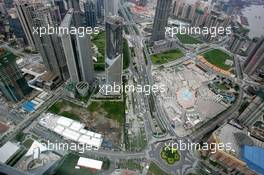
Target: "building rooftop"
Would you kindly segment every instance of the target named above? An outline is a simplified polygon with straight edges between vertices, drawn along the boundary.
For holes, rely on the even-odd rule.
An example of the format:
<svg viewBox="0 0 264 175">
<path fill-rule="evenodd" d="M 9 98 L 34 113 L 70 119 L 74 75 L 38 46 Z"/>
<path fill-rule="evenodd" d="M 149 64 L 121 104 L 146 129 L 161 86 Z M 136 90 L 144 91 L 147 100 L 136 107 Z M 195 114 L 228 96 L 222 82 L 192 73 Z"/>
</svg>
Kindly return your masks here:
<svg viewBox="0 0 264 175">
<path fill-rule="evenodd" d="M 79 89 L 85 89 L 90 86 L 89 85 L 87 82 L 80 82 L 75 86 Z"/>
<path fill-rule="evenodd" d="M 46 113 L 47 114 L 43 114 L 43 118 L 39 121 L 40 125 L 41 125 L 64 137 L 66 139 L 68 139 L 79 143 L 86 144 L 99 149 L 102 143 L 103 139 L 101 134 L 96 133 L 89 131 L 85 129 L 85 124 L 78 121 L 72 120 L 72 119 L 57 115 L 56 114 Z"/>
<path fill-rule="evenodd" d="M 264 149 L 259 147 L 253 146 L 244 145 L 242 151 L 243 149 L 243 159 L 251 169 L 259 173 L 260 174 L 264 174 Z"/>
<path fill-rule="evenodd" d="M 80 157 L 77 163 L 77 165 L 81 167 L 85 167 L 94 169 L 101 170 L 103 162 L 101 161 L 96 160 L 92 159 L 84 158 L 85 157 Z"/>
<path fill-rule="evenodd" d="M 10 63 L 13 62 L 15 62 L 17 57 L 17 56 L 13 54 L 13 53 L 2 48 L 0 48 L 0 67 Z"/>
<path fill-rule="evenodd" d="M 264 91 L 261 90 L 257 92 L 256 95 L 264 100 Z"/>
<path fill-rule="evenodd" d="M 19 147 L 15 144 L 8 141 L 8 142 L 5 143 L 0 149 L 0 161 L 1 163 L 5 163 L 18 151 Z"/>
<path fill-rule="evenodd" d="M 123 25 L 123 18 L 119 16 L 110 16 L 106 17 L 106 22 L 109 23 L 117 25 Z"/>
<path fill-rule="evenodd" d="M 34 150 L 37 148 L 39 148 L 40 152 L 40 153 L 45 151 L 49 149 L 47 148 L 41 143 L 35 140 L 34 141 L 30 147 L 30 148 L 25 155 L 26 156 L 32 156 L 34 154 Z"/>
<path fill-rule="evenodd" d="M 215 131 L 215 133 L 219 140 L 219 142 L 226 143 L 231 143 L 232 152 L 236 157 L 241 158 L 241 146 L 244 145 L 253 145 L 254 143 L 252 139 L 248 136 L 246 131 L 235 127 L 229 124 L 227 124 Z"/>
<path fill-rule="evenodd" d="M 195 12 L 201 15 L 205 14 L 204 13 L 204 10 L 200 9 L 196 9 L 196 11 Z"/>
</svg>

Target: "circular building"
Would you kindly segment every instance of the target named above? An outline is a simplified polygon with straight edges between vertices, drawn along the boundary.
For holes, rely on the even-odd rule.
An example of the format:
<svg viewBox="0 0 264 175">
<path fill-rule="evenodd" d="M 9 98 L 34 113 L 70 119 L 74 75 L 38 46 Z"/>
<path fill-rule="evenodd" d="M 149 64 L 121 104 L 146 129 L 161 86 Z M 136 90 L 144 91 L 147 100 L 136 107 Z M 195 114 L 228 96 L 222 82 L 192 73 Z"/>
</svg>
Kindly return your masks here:
<svg viewBox="0 0 264 175">
<path fill-rule="evenodd" d="M 194 92 L 187 88 L 182 88 L 178 91 L 177 92 L 177 96 L 178 102 L 182 107 L 186 109 L 189 108 L 193 107 L 195 103 L 195 96 Z"/>
<path fill-rule="evenodd" d="M 86 82 L 80 82 L 76 84 L 76 88 L 78 93 L 83 97 L 87 96 L 88 94 L 89 88 L 89 84 Z"/>
</svg>

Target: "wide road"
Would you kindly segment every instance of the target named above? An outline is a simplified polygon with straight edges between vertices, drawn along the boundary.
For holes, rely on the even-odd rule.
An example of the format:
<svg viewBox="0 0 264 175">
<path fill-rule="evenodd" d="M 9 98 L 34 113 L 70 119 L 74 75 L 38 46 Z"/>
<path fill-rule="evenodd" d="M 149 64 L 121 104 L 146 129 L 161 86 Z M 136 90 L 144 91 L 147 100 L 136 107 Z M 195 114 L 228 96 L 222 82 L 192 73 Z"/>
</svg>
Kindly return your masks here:
<svg viewBox="0 0 264 175">
<path fill-rule="evenodd" d="M 57 93 L 49 99 L 36 111 L 32 114 L 29 114 L 27 118 L 26 118 L 13 129 L 10 129 L 2 135 L 1 134 L 0 140 L 0 144 L 2 144 L 11 139 L 18 133 L 22 130 L 28 126 L 44 111 L 58 99 L 59 99 L 61 95 L 61 91 Z"/>
<path fill-rule="evenodd" d="M 181 156 L 180 161 L 176 164 L 172 166 L 168 166 L 160 157 L 160 152 L 163 147 L 164 143 L 172 139 L 174 143 L 178 143 L 179 139 L 173 130 L 170 124 L 155 96 L 153 94 L 154 107 L 157 113 L 156 119 L 159 121 L 160 125 L 166 129 L 169 134 L 162 137 L 164 138 L 153 138 L 153 136 L 151 140 L 148 140 L 147 157 L 151 160 L 155 162 L 166 172 L 174 174 L 179 174 L 177 175 L 184 174 L 189 169 L 191 169 L 194 163 L 198 159 L 196 159 L 191 151 L 187 149 L 180 152 Z M 148 54 L 146 46 L 142 37 L 140 33 L 136 33 L 135 28 L 129 25 L 128 29 L 130 33 L 133 37 L 134 50 L 136 55 L 135 60 L 138 70 L 138 75 L 140 79 L 139 83 L 144 86 L 145 85 L 152 85 L 154 81 L 153 82 L 151 71 L 151 62 L 150 55 Z M 124 17 L 128 24 L 134 24 L 132 17 L 128 17 L 127 15 L 130 15 L 129 12 L 126 12 L 127 9 L 121 6 L 120 7 L 121 11 Z M 149 97 L 143 94 L 143 98 L 145 102 L 145 106 L 149 106 L 145 109 L 150 111 L 149 104 Z M 147 58 L 147 64 L 146 66 L 144 55 L 144 51 Z M 184 138 L 180 139 L 184 142 L 188 142 L 188 140 Z M 129 155 L 126 153 L 120 152 L 117 154 L 122 154 L 125 155 Z M 121 156 L 117 155 L 115 156 Z"/>
</svg>

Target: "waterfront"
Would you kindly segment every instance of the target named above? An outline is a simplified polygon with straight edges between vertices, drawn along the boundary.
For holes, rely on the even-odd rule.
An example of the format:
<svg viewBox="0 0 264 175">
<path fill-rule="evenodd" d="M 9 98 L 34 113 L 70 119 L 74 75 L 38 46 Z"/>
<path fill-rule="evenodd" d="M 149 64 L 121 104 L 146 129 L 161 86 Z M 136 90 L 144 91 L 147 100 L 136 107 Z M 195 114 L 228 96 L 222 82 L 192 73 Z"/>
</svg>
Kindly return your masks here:
<svg viewBox="0 0 264 175">
<path fill-rule="evenodd" d="M 259 36 L 264 35 L 264 16 L 263 9 L 264 11 L 264 6 L 254 5 L 252 5 L 248 7 L 245 7 L 242 11 L 243 16 L 247 18 L 248 20 L 250 32 L 249 31 L 249 36 L 250 38 L 255 37 L 261 37 Z"/>
</svg>

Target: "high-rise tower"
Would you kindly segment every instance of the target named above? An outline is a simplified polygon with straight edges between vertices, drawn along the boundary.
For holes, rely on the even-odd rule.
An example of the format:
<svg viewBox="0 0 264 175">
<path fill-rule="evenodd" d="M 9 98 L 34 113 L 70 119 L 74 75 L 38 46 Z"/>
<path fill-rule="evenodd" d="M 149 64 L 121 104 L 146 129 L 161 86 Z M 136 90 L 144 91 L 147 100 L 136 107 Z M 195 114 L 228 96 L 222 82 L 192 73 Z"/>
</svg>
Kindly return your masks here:
<svg viewBox="0 0 264 175">
<path fill-rule="evenodd" d="M 102 19 L 104 15 L 104 0 L 96 0 L 97 15 L 97 18 Z"/>
<path fill-rule="evenodd" d="M 239 50 L 242 49 L 242 48 L 246 41 L 246 37 L 245 39 L 244 37 L 239 35 L 240 34 L 234 33 L 236 34 L 233 34 L 229 42 L 228 43 L 228 48 L 231 52 L 236 54 L 239 53 Z"/>
<path fill-rule="evenodd" d="M 62 45 L 59 36 L 56 34 L 46 34 L 40 37 L 38 36 L 40 35 L 34 35 L 34 38 L 36 42 L 36 45 L 42 57 L 45 66 L 47 70 L 51 72 L 62 80 L 67 80 L 69 77 L 66 61 L 65 56 L 63 52 L 61 52 L 62 49 Z M 36 10 L 36 16 L 34 20 L 34 26 L 40 27 L 44 27 L 48 28 L 48 26 L 57 27 L 60 25 L 61 19 L 59 13 L 59 9 L 56 7 L 43 7 L 41 8 Z"/>
<path fill-rule="evenodd" d="M 18 67 L 16 63 L 16 56 L 10 52 L 3 49 L 0 49 L 0 89 L 5 96 L 10 100 L 15 102 L 21 99 L 25 96 L 29 94 L 31 92 L 31 88 L 28 86 L 27 82 L 23 76 L 22 72 L 21 71 Z"/>
<path fill-rule="evenodd" d="M 94 70 L 92 56 L 91 43 L 89 35 L 85 34 L 82 37 L 78 34 L 76 34 L 65 33 L 60 36 L 62 41 L 63 49 L 65 54 L 69 72 L 71 81 L 76 82 L 86 81 L 87 82 L 91 84 L 93 83 L 94 79 Z M 65 28 L 69 28 L 74 25 L 73 13 L 73 9 L 69 9 L 68 13 L 65 16 L 62 22 L 60 27 Z"/>
<path fill-rule="evenodd" d="M 258 42 L 254 48 L 249 55 L 245 63 L 244 64 L 244 72 L 249 75 L 252 75 L 257 72 L 256 71 L 264 66 L 264 37 L 262 37 Z"/>
<path fill-rule="evenodd" d="M 54 0 L 55 7 L 56 5 L 58 7 L 62 18 L 66 15 L 67 11 L 65 7 L 64 0 Z"/>
<path fill-rule="evenodd" d="M 156 8 L 155 16 L 154 21 L 152 34 L 151 41 L 156 41 L 165 39 L 165 27 L 167 26 L 168 22 L 168 20 L 171 9 L 172 0 L 158 0 Z"/>
<path fill-rule="evenodd" d="M 81 12 L 80 7 L 79 0 L 66 0 L 67 4 L 67 8 L 69 9 L 73 9 L 72 14 L 73 12 L 73 22 L 74 26 L 76 26 L 77 27 L 82 25 Z"/>
<path fill-rule="evenodd" d="M 97 15 L 96 1 L 94 0 L 87 0 L 84 4 L 84 10 L 85 16 L 86 26 L 90 27 L 94 27 L 92 28 L 96 27 L 97 19 L 96 17 Z"/>
<path fill-rule="evenodd" d="M 122 80 L 123 60 L 122 56 L 123 30 L 123 19 L 120 17 L 116 16 L 112 16 L 110 17 L 106 17 L 106 60 L 106 64 L 107 84 L 112 84 L 114 83 L 120 85 L 122 84 Z"/>
<path fill-rule="evenodd" d="M 29 45 L 31 46 L 33 50 L 37 50 L 36 45 L 33 34 L 33 22 L 35 14 L 35 10 L 41 7 L 43 7 L 43 4 L 39 3 L 33 3 L 21 2 L 17 2 L 15 6 L 18 16 L 19 19 L 25 34 Z"/>
<path fill-rule="evenodd" d="M 196 9 L 194 15 L 192 19 L 191 25 L 197 27 L 201 27 L 203 25 L 204 19 L 204 11 L 200 9 Z"/>
<path fill-rule="evenodd" d="M 60 39 L 56 34 L 51 34 L 47 33 L 41 36 L 33 31 L 33 28 L 42 27 L 46 27 L 47 30 L 49 25 L 51 27 L 58 27 L 61 21 L 60 13 L 58 7 L 50 6 L 45 6 L 40 3 L 16 3 L 17 10 L 20 13 L 19 18 L 27 37 L 29 43 L 33 44 L 33 47 L 40 52 L 46 69 L 50 72 L 57 76 L 62 80 L 66 80 L 69 78 L 68 73 L 67 66 L 64 54 L 60 51 L 62 50 Z"/>
</svg>

